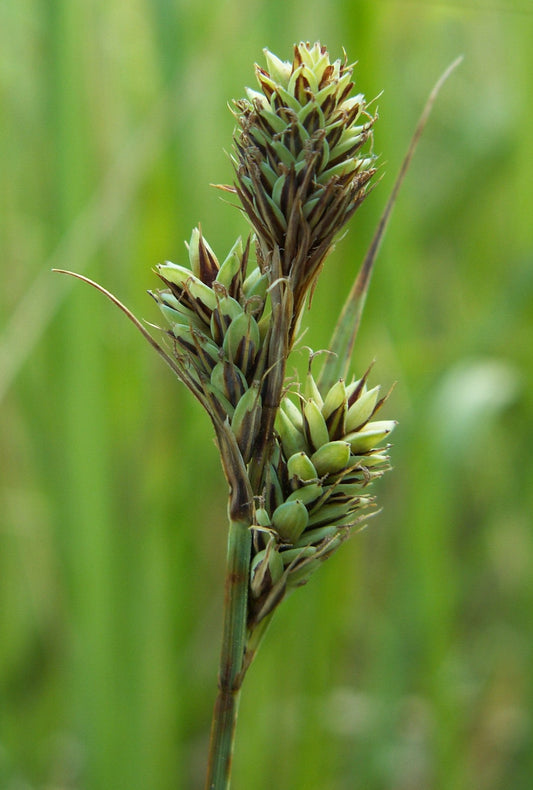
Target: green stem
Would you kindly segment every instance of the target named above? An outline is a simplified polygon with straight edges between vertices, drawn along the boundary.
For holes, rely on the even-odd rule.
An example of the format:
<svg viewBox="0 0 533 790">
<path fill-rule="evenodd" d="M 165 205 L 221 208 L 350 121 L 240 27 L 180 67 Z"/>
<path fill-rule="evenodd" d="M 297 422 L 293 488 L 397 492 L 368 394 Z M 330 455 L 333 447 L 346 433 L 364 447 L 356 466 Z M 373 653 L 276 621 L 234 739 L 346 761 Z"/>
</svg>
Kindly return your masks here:
<svg viewBox="0 0 533 790">
<path fill-rule="evenodd" d="M 230 778 L 235 728 L 241 687 L 243 676 L 243 665 L 246 637 L 248 584 L 251 549 L 251 532 L 249 522 L 240 520 L 230 520 L 228 542 L 227 569 L 225 592 L 223 633 L 219 677 L 219 691 L 215 703 L 212 723 L 206 784 L 206 790 L 227 790 L 230 786 Z"/>
</svg>

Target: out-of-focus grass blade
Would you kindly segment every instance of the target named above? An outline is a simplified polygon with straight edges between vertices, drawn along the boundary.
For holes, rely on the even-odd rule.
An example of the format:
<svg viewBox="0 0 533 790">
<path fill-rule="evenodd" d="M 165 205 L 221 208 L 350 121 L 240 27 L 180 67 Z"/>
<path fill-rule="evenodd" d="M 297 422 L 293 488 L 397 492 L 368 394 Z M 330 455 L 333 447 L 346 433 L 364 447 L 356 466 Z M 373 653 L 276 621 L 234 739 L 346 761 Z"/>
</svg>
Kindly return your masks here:
<svg viewBox="0 0 533 790">
<path fill-rule="evenodd" d="M 136 198 L 139 186 L 152 166 L 159 151 L 171 101 L 169 92 L 159 98 L 147 115 L 146 119 L 126 142 L 94 195 L 71 223 L 50 258 L 44 263 L 40 272 L 28 286 L 0 335 L 0 403 L 70 289 L 53 283 L 49 277 L 50 269 L 62 269 L 67 262 L 75 259 L 79 268 L 85 268 L 93 255 L 97 253 L 101 246 L 111 235 Z M 27 320 L 28 315 L 32 315 L 32 321 Z"/>
<path fill-rule="evenodd" d="M 318 384 L 322 392 L 327 391 L 337 379 L 347 377 L 353 349 L 366 299 L 374 263 L 400 189 L 423 131 L 441 87 L 464 57 L 460 56 L 452 62 L 437 81 L 429 96 L 417 125 L 401 167 L 369 248 L 342 311 L 334 331 L 329 348 L 332 353 L 328 354 L 320 375 Z"/>
</svg>

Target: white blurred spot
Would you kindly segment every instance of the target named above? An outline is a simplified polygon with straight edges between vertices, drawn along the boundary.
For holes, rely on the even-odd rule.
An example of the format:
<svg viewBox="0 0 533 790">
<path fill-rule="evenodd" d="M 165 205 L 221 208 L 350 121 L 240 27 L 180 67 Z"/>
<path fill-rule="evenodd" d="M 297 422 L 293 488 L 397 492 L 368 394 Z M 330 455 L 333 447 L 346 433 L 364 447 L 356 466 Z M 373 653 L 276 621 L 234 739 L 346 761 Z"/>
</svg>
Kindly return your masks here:
<svg viewBox="0 0 533 790">
<path fill-rule="evenodd" d="M 446 373 L 438 386 L 431 411 L 431 430 L 436 440 L 445 450 L 456 452 L 463 450 L 475 437 L 477 433 L 491 422 L 516 399 L 520 388 L 520 376 L 515 366 L 505 360 L 493 359 L 474 359 L 460 362 Z"/>
</svg>

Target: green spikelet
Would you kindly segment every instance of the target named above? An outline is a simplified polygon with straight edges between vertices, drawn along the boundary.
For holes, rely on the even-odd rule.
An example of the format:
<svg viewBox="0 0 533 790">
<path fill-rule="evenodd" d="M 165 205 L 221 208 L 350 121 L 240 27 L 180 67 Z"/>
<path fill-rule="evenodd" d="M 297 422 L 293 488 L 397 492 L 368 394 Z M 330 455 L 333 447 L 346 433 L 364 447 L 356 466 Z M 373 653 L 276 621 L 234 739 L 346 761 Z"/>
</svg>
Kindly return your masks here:
<svg viewBox="0 0 533 790">
<path fill-rule="evenodd" d="M 321 410 L 323 415 L 326 420 L 335 412 L 340 408 L 345 408 L 347 397 L 346 388 L 343 380 L 338 380 L 326 394 Z"/>
<path fill-rule="evenodd" d="M 305 404 L 303 410 L 305 434 L 309 442 L 314 449 L 318 449 L 323 445 L 329 442 L 329 434 L 325 420 L 321 412 L 320 408 L 314 400 L 310 399 Z"/>
<path fill-rule="evenodd" d="M 306 439 L 304 435 L 289 417 L 282 407 L 278 412 L 275 423 L 276 429 L 280 437 L 285 455 L 289 457 L 304 451 L 308 449 Z"/>
<path fill-rule="evenodd" d="M 157 265 L 156 269 L 158 274 L 163 281 L 183 304 L 190 309 L 209 326 L 212 312 L 216 306 L 216 295 L 210 286 L 203 282 L 188 269 L 182 266 L 168 262 Z"/>
<path fill-rule="evenodd" d="M 322 396 L 314 378 L 310 370 L 309 370 L 306 377 L 304 389 L 304 394 L 307 399 L 312 399 L 316 403 L 318 407 L 322 412 L 324 404 Z"/>
<path fill-rule="evenodd" d="M 211 333 L 214 340 L 218 345 L 222 345 L 224 337 L 230 325 L 234 319 L 243 314 L 243 308 L 238 302 L 226 294 L 218 296 L 217 307 L 213 310 L 210 323 Z M 225 292 L 225 288 L 218 286 Z"/>
<path fill-rule="evenodd" d="M 329 525 L 331 526 L 310 529 L 306 529 L 295 545 L 297 547 L 303 547 L 315 544 L 319 544 L 324 540 L 333 537 L 337 534 L 337 527 L 333 525 Z"/>
<path fill-rule="evenodd" d="M 272 524 L 274 528 L 278 533 L 283 541 L 292 544 L 298 539 L 308 524 L 309 516 L 306 506 L 301 500 L 296 499 L 292 501 L 281 504 L 274 512 L 272 516 Z"/>
<path fill-rule="evenodd" d="M 251 565 L 251 574 L 250 589 L 254 598 L 258 598 L 276 584 L 282 576 L 284 568 L 284 562 L 281 556 L 275 548 L 275 540 L 270 540 L 266 548 L 255 555 Z"/>
<path fill-rule="evenodd" d="M 389 435 L 396 425 L 396 421 L 378 421 L 367 423 L 364 428 L 360 431 L 347 434 L 345 438 L 350 443 L 352 453 L 357 454 L 364 453 L 372 449 Z"/>
<path fill-rule="evenodd" d="M 248 387 L 246 380 L 239 368 L 226 359 L 216 363 L 211 373 L 211 382 L 213 386 L 220 390 L 233 406 L 236 406 L 244 394 Z"/>
<path fill-rule="evenodd" d="M 286 567 L 292 563 L 299 560 L 304 560 L 314 556 L 317 552 L 317 548 L 314 546 L 308 546 L 304 547 L 284 550 L 280 555 L 283 565 Z"/>
<path fill-rule="evenodd" d="M 174 324 L 172 328 L 172 333 L 178 342 L 180 347 L 187 351 L 194 363 L 205 371 L 210 375 L 212 370 L 218 361 L 220 350 L 211 340 L 207 335 L 191 327 L 180 324 Z"/>
<path fill-rule="evenodd" d="M 232 286 L 241 272 L 241 264 L 243 252 L 241 239 L 239 238 L 222 264 L 217 274 L 216 282 L 223 286 L 229 290 L 233 290 Z"/>
<path fill-rule="evenodd" d="M 247 390 L 236 405 L 234 414 L 231 423 L 232 430 L 235 435 L 240 450 L 245 463 L 249 461 L 251 457 L 254 443 L 259 431 L 261 420 L 261 396 L 259 390 L 259 385 L 256 381 L 254 385 Z"/>
<path fill-rule="evenodd" d="M 208 286 L 211 286 L 217 275 L 220 267 L 216 255 L 202 235 L 200 228 L 195 228 L 192 232 L 191 239 L 188 246 L 189 258 L 191 269 L 194 275 Z"/>
<path fill-rule="evenodd" d="M 275 510 L 284 500 L 284 492 L 280 482 L 276 467 L 272 463 L 268 465 L 266 472 L 265 497 L 267 503 L 271 511 Z"/>
<path fill-rule="evenodd" d="M 268 285 L 268 276 L 262 273 L 259 267 L 255 267 L 245 280 L 243 284 L 243 292 L 247 299 L 254 297 L 258 297 L 264 300 L 266 296 Z"/>
<path fill-rule="evenodd" d="M 370 418 L 374 412 L 381 387 L 377 386 L 372 389 L 361 393 L 359 397 L 348 410 L 346 418 L 346 433 L 360 429 Z"/>
<path fill-rule="evenodd" d="M 338 380 L 327 393 L 321 410 L 326 422 L 330 438 L 334 440 L 339 439 L 343 436 L 346 431 L 347 399 L 346 389 L 343 380 Z"/>
<path fill-rule="evenodd" d="M 287 471 L 290 479 L 294 478 L 298 481 L 303 482 L 315 479 L 318 477 L 317 470 L 311 460 L 304 451 L 298 452 L 290 456 L 287 462 Z"/>
<path fill-rule="evenodd" d="M 214 292 L 211 288 L 203 282 L 188 269 L 178 265 L 167 262 L 164 264 L 160 264 L 156 267 L 159 274 L 167 281 L 174 284 L 183 289 L 188 291 L 194 299 L 201 301 L 205 308 L 210 311 L 214 310 L 216 306 L 216 297 Z"/>
<path fill-rule="evenodd" d="M 324 525 L 335 523 L 344 518 L 350 511 L 345 503 L 334 503 L 324 505 L 311 514 L 308 521 L 309 527 L 317 527 Z"/>
<path fill-rule="evenodd" d="M 348 465 L 350 457 L 350 444 L 346 441 L 333 441 L 324 444 L 312 455 L 311 460 L 315 467 L 319 475 L 335 474 L 339 472 Z"/>
<path fill-rule="evenodd" d="M 252 370 L 256 355 L 259 348 L 260 340 L 260 335 L 259 328 L 256 321 L 251 315 L 242 312 L 231 321 L 227 329 L 223 343 L 223 348 L 225 353 L 229 360 L 235 363 L 242 371 L 246 375 Z"/>
<path fill-rule="evenodd" d="M 300 501 L 308 507 L 317 501 L 323 494 L 324 490 L 323 486 L 317 483 L 309 483 L 297 489 L 288 496 L 286 500 L 287 502 Z"/>
<path fill-rule="evenodd" d="M 282 401 L 281 406 L 282 409 L 295 427 L 303 433 L 304 431 L 304 423 L 301 409 L 297 407 L 289 397 L 285 397 Z"/>
<path fill-rule="evenodd" d="M 172 327 L 175 324 L 180 324 L 196 328 L 204 332 L 206 331 L 207 327 L 206 323 L 192 310 L 184 305 L 182 301 L 178 300 L 174 294 L 169 291 L 161 290 L 156 292 L 148 291 L 158 304 L 163 314 Z"/>
<path fill-rule="evenodd" d="M 271 525 L 271 521 L 268 512 L 265 508 L 257 508 L 255 511 L 255 523 L 260 526 L 264 527 L 268 527 Z"/>
</svg>

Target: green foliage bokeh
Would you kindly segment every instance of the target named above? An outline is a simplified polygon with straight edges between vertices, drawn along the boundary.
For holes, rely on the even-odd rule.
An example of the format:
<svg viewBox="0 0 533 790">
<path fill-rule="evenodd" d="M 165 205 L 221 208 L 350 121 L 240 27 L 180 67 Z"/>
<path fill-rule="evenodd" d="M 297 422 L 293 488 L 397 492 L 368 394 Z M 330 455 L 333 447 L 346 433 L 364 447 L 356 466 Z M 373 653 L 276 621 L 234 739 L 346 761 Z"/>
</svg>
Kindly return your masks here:
<svg viewBox="0 0 533 790">
<path fill-rule="evenodd" d="M 397 384 L 383 415 L 400 420 L 391 452 L 395 469 L 375 488 L 383 511 L 281 608 L 246 682 L 237 735 L 234 788 L 300 790 L 527 790 L 533 780 L 533 535 L 532 388 L 533 276 L 533 109 L 533 9 L 524 2 L 293 1 L 247 2 L 3 0 L 0 9 L 0 249 L 0 459 L 0 787 L 9 790 L 189 790 L 202 784 L 219 649 L 226 532 L 224 483 L 207 418 L 120 313 L 93 290 L 49 272 L 52 267 L 74 269 L 100 281 L 149 322 L 160 320 L 145 290 L 157 284 L 151 266 L 166 258 L 183 263 L 191 230 L 196 223 L 222 258 L 246 224 L 209 184 L 230 182 L 233 120 L 226 103 L 241 96 L 265 47 L 289 60 L 294 41 L 320 39 L 334 53 L 356 61 L 357 87 L 380 108 L 374 136 L 383 176 L 328 261 L 313 300 L 305 343 L 324 348 L 385 202 L 425 99 L 437 77 L 459 53 L 466 59 L 443 89 L 401 194 L 379 256 L 354 357 L 355 374 L 376 360 L 370 383 Z"/>
</svg>

